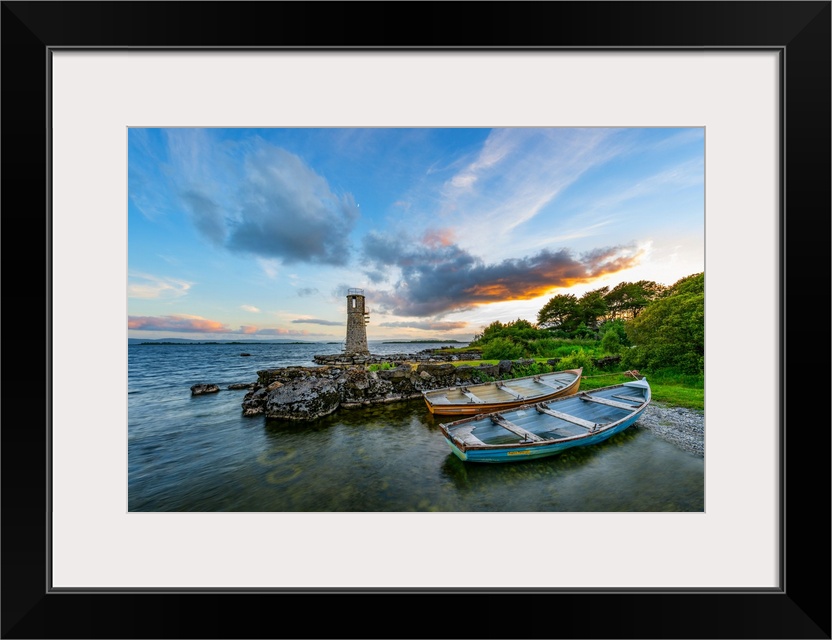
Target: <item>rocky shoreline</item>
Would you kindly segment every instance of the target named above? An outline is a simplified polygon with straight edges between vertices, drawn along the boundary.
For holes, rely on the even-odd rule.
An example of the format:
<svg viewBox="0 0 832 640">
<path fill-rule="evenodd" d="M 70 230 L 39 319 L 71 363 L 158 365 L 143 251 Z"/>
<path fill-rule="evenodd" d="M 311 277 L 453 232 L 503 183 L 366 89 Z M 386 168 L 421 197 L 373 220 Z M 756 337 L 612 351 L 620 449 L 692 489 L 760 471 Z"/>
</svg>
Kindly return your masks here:
<svg viewBox="0 0 832 640">
<path fill-rule="evenodd" d="M 704 457 L 704 411 L 666 405 L 652 401 L 635 425 L 636 427 L 648 429 L 656 436 L 679 447 L 684 450 L 700 457 Z"/>
<path fill-rule="evenodd" d="M 319 367 L 290 367 L 257 371 L 257 382 L 228 385 L 228 389 L 248 389 L 242 404 L 243 415 L 294 420 L 310 420 L 329 414 L 340 407 L 348 408 L 378 403 L 393 402 L 421 396 L 422 391 L 501 378 L 517 365 L 527 365 L 533 361 L 502 361 L 498 364 L 455 367 L 449 360 L 457 360 L 456 356 L 442 356 L 427 351 L 392 362 L 392 369 L 371 371 L 365 365 L 341 362 L 342 356 L 316 356 Z M 649 430 L 658 437 L 700 457 L 704 457 L 704 411 L 666 405 L 654 400 L 634 426 Z M 220 392 L 217 384 L 197 384 L 190 387 L 193 396 Z"/>
</svg>

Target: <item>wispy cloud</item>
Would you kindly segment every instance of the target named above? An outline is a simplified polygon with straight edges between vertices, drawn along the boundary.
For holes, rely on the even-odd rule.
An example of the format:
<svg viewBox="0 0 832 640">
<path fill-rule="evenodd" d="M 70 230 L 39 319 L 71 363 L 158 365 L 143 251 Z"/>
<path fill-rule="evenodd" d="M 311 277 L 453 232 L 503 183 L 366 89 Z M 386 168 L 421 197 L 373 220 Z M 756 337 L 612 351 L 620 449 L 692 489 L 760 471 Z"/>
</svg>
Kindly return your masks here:
<svg viewBox="0 0 832 640">
<path fill-rule="evenodd" d="M 293 323 L 305 323 L 321 325 L 328 326 L 341 326 L 345 324 L 342 322 L 332 321 L 320 319 L 312 318 L 299 318 L 291 321 Z"/>
<path fill-rule="evenodd" d="M 311 287 L 303 287 L 296 290 L 297 295 L 300 297 L 307 297 L 312 296 L 319 293 L 318 289 Z"/>
<path fill-rule="evenodd" d="M 614 134 L 604 129 L 533 129 L 516 128 L 494 130 L 476 158 L 446 182 L 442 192 L 444 213 L 455 220 L 460 228 L 466 229 L 466 236 L 473 239 L 469 246 L 481 242 L 487 237 L 501 237 L 536 216 L 566 188 L 577 180 L 587 171 L 608 161 L 623 150 L 613 140 Z"/>
<path fill-rule="evenodd" d="M 240 308 L 246 311 L 253 313 L 260 313 L 261 311 L 260 309 L 254 306 L 250 305 L 241 305 L 241 307 Z"/>
<path fill-rule="evenodd" d="M 128 328 L 136 330 L 184 332 L 191 333 L 232 333 L 231 329 L 225 323 L 209 320 L 198 316 L 182 315 L 171 315 L 169 316 L 129 316 L 128 321 Z"/>
<path fill-rule="evenodd" d="M 133 330 L 212 334 L 280 336 L 308 336 L 308 332 L 304 330 L 293 330 L 281 328 L 263 328 L 251 325 L 243 325 L 236 329 L 232 329 L 227 324 L 198 316 L 186 315 L 170 315 L 166 316 L 128 316 L 128 329 Z"/>
<path fill-rule="evenodd" d="M 604 196 L 595 199 L 582 209 L 582 214 L 586 216 L 596 211 L 611 210 L 618 208 L 624 203 L 670 189 L 675 190 L 681 190 L 693 187 L 698 187 L 704 185 L 704 159 L 695 159 L 669 167 L 644 177 L 626 188 L 620 189 Z"/>
<path fill-rule="evenodd" d="M 256 259 L 256 261 L 261 270 L 265 273 L 268 278 L 275 279 L 279 273 L 279 261 L 275 259 L 268 259 L 260 257 Z"/>
<path fill-rule="evenodd" d="M 150 275 L 148 274 L 129 274 L 128 279 L 128 297 L 132 298 L 147 299 L 169 299 L 178 298 L 186 295 L 191 287 L 193 283 L 177 279 Z"/>
</svg>

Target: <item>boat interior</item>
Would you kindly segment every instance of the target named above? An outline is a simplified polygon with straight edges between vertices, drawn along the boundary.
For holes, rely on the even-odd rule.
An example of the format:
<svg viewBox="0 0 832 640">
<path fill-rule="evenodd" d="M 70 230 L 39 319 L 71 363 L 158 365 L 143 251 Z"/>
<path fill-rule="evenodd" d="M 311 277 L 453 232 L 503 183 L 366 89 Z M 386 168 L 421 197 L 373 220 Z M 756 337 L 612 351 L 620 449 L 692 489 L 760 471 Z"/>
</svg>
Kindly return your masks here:
<svg viewBox="0 0 832 640">
<path fill-rule="evenodd" d="M 476 416 L 445 425 L 449 434 L 467 445 L 484 445 L 526 444 L 536 442 L 557 440 L 590 434 L 600 430 L 606 425 L 620 421 L 645 404 L 647 399 L 647 389 L 622 386 L 606 390 L 596 390 L 591 393 L 583 392 L 557 400 L 529 405 L 501 412 Z"/>
<path fill-rule="evenodd" d="M 530 399 L 545 396 L 565 388 L 575 380 L 575 374 L 559 373 L 526 378 L 494 382 L 483 384 L 443 389 L 425 393 L 425 397 L 433 404 L 452 404 L 475 403 L 479 404 L 496 403 L 518 400 Z"/>
</svg>

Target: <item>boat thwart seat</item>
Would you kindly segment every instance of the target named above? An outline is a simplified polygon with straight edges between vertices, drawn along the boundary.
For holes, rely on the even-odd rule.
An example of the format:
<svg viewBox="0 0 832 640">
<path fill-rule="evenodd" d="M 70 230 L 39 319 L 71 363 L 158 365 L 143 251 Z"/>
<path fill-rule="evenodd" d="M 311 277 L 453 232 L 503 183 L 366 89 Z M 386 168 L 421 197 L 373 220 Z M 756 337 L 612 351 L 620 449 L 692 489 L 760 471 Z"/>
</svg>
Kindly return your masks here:
<svg viewBox="0 0 832 640">
<path fill-rule="evenodd" d="M 582 427 L 590 431 L 594 431 L 597 427 L 596 423 L 568 414 L 552 409 L 549 407 L 540 405 L 536 405 L 535 407 L 537 411 Z"/>
<path fill-rule="evenodd" d="M 522 400 L 526 398 L 521 394 L 515 390 L 508 387 L 502 382 L 495 382 L 497 387 L 513 396 L 517 399 Z"/>
<path fill-rule="evenodd" d="M 485 401 L 481 399 L 472 393 L 465 387 L 460 387 L 460 392 L 470 399 L 470 401 L 474 403 L 485 403 Z"/>
<path fill-rule="evenodd" d="M 545 440 L 537 435 L 524 429 L 521 427 L 507 420 L 499 414 L 493 414 L 491 417 L 492 422 L 523 438 L 528 441 L 532 441 L 537 442 Z"/>
<path fill-rule="evenodd" d="M 538 376 L 534 376 L 533 381 L 538 383 L 551 388 L 555 390 L 560 390 L 565 386 L 563 385 L 554 383 L 544 380 Z"/>
<path fill-rule="evenodd" d="M 595 396 L 591 396 L 583 392 L 579 396 L 582 400 L 596 403 L 628 411 L 632 411 L 634 406 L 625 404 L 624 403 Z"/>
</svg>

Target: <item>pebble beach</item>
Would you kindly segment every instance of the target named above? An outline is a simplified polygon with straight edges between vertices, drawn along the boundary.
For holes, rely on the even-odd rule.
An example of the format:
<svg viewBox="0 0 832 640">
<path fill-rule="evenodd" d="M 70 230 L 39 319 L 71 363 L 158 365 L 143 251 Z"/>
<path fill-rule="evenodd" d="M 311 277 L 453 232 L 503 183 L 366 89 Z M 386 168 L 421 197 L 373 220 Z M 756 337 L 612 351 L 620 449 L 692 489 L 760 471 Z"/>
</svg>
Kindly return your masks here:
<svg viewBox="0 0 832 640">
<path fill-rule="evenodd" d="M 653 401 L 648 407 L 637 423 L 638 427 L 648 429 L 658 437 L 671 443 L 690 453 L 704 458 L 704 411 L 664 405 Z"/>
</svg>

